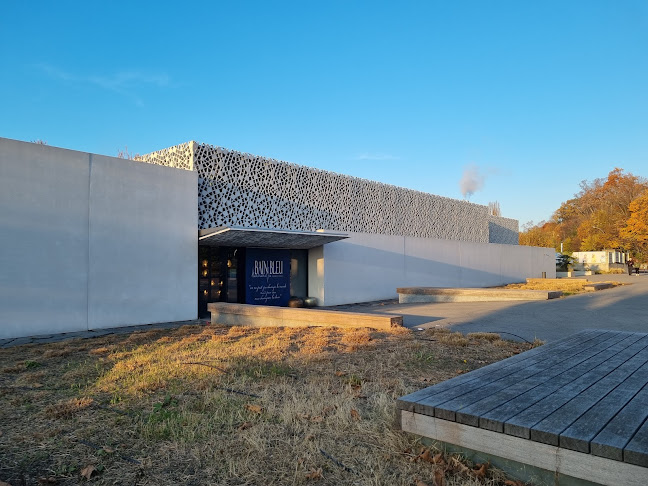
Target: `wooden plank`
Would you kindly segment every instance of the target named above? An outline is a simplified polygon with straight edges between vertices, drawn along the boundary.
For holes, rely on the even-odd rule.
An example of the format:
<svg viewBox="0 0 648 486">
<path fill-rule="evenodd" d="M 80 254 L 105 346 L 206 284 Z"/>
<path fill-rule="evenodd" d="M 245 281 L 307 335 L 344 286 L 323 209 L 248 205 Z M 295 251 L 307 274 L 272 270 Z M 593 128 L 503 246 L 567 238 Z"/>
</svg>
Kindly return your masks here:
<svg viewBox="0 0 648 486">
<path fill-rule="evenodd" d="M 601 334 L 585 343 L 578 343 L 562 351 L 556 350 L 539 355 L 537 359 L 528 360 L 504 369 L 496 370 L 484 377 L 428 397 L 419 401 L 414 410 L 417 413 L 423 413 L 436 416 L 448 420 L 456 420 L 455 407 L 467 405 L 475 401 L 470 399 L 473 395 L 481 397 L 484 393 L 488 394 L 488 384 L 506 379 L 501 386 L 505 386 L 511 381 L 519 381 L 531 375 L 542 372 L 547 368 L 558 362 L 568 359 L 574 355 L 584 352 L 589 353 L 591 349 L 596 349 L 600 346 L 605 347 L 606 342 L 617 339 L 619 334 L 611 333 L 609 334 Z M 445 407 L 446 402 L 456 399 L 451 406 Z"/>
<path fill-rule="evenodd" d="M 479 426 L 486 429 L 504 433 L 504 423 L 509 419 L 565 386 L 584 374 L 595 368 L 617 354 L 624 351 L 643 336 L 633 333 L 604 351 L 573 367 L 564 371 L 551 379 L 505 402 L 500 402 L 490 410 L 481 412 L 479 419 Z M 498 396 L 494 396 L 483 408 L 485 409 L 493 403 L 498 403 Z M 523 388 L 526 383 L 521 383 L 519 389 Z M 518 387 L 514 386 L 513 391 L 517 391 Z"/>
<path fill-rule="evenodd" d="M 618 384 L 623 382 L 644 365 L 648 360 L 646 353 L 639 352 L 601 379 L 593 382 L 591 385 L 531 428 L 530 439 L 554 445 L 559 445 L 559 435 L 588 410 L 612 391 Z"/>
<path fill-rule="evenodd" d="M 579 377 L 520 413 L 506 420 L 504 424 L 504 433 L 530 439 L 531 428 L 543 420 L 594 383 L 604 377 L 644 348 L 645 348 L 644 337 L 622 352 L 617 354 L 595 368 Z"/>
<path fill-rule="evenodd" d="M 207 307 L 211 314 L 211 324 L 218 325 L 260 327 L 308 327 L 313 326 L 350 327 L 354 328 L 363 327 L 388 330 L 394 327 L 402 327 L 403 323 L 402 316 L 387 314 L 374 314 L 317 309 L 296 308 L 218 302 L 209 303 Z"/>
<path fill-rule="evenodd" d="M 596 403 L 560 434 L 559 446 L 587 453 L 590 453 L 590 442 L 604 427 L 625 405 L 631 401 L 646 384 L 648 380 L 648 362 L 647 362 L 605 396 Z M 648 361 L 648 352 L 644 352 L 644 358 Z M 624 443 L 618 450 L 622 454 Z M 630 436 L 625 440 L 629 440 Z"/>
<path fill-rule="evenodd" d="M 464 407 L 456 409 L 456 421 L 496 431 L 503 432 L 504 420 L 513 416 L 571 381 L 622 351 L 642 337 L 635 335 L 617 337 L 617 339 L 606 341 L 607 348 L 603 349 L 590 348 L 594 353 L 580 353 L 566 360 L 562 360 L 546 370 L 520 381 L 513 381 L 505 386 L 494 390 L 483 398 Z"/>
<path fill-rule="evenodd" d="M 580 352 L 567 357 L 557 354 L 549 353 L 549 358 L 543 362 L 534 364 L 510 374 L 494 382 L 484 384 L 476 389 L 441 404 L 435 407 L 434 416 L 448 420 L 453 420 L 478 427 L 480 414 L 491 409 L 485 410 L 479 406 L 475 406 L 476 402 L 493 397 L 499 393 L 506 394 L 514 387 L 519 386 L 521 382 L 526 381 L 528 387 L 534 387 L 543 383 L 567 369 L 603 352 L 615 344 L 621 339 L 628 339 L 622 335 L 618 335 L 589 347 L 583 346 Z M 474 406 L 475 409 L 467 410 Z"/>
<path fill-rule="evenodd" d="M 648 469 L 638 466 L 531 441 L 508 435 L 406 411 L 401 411 L 401 426 L 404 431 L 474 450 L 555 472 L 559 479 L 560 475 L 565 475 L 604 485 L 646 486 L 648 474 Z"/>
<path fill-rule="evenodd" d="M 590 444 L 591 453 L 595 455 L 621 461 L 623 460 L 623 449 L 641 426 L 648 418 L 648 384 L 630 401 L 623 408 L 604 428 L 597 436 L 593 438 Z"/>
<path fill-rule="evenodd" d="M 424 413 L 418 406 L 420 402 L 438 393 L 483 379 L 488 375 L 506 370 L 510 371 L 514 366 L 537 362 L 546 359 L 549 352 L 560 352 L 571 349 L 581 344 L 589 342 L 594 339 L 600 339 L 605 336 L 617 334 L 609 331 L 597 330 L 586 330 L 573 335 L 565 339 L 544 345 L 470 372 L 443 382 L 412 393 L 397 400 L 397 408 Z M 428 411 L 433 414 L 433 410 Z"/>
<path fill-rule="evenodd" d="M 625 447 L 623 453 L 624 462 L 627 463 L 648 467 L 648 421 L 645 421 L 639 430 L 634 435 L 630 442 Z M 646 477 L 646 482 L 648 485 L 648 474 Z"/>
</svg>

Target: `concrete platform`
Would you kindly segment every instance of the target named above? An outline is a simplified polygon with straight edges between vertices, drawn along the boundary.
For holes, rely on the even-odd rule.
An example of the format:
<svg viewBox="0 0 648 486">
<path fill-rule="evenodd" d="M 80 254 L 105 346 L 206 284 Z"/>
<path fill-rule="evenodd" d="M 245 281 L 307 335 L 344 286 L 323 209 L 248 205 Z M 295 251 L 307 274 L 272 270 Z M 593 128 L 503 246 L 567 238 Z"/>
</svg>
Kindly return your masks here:
<svg viewBox="0 0 648 486">
<path fill-rule="evenodd" d="M 561 340 L 537 348 L 402 397 L 397 402 L 403 430 L 429 438 L 553 472 L 558 480 L 563 476 L 604 484 L 648 485 L 648 334 L 605 330 L 586 330 Z"/>
<path fill-rule="evenodd" d="M 278 307 L 218 302 L 208 304 L 208 310 L 211 314 L 211 323 L 217 325 L 263 327 L 303 327 L 316 326 L 368 328 L 388 330 L 394 327 L 403 327 L 403 317 L 389 314 L 350 312 L 327 310 Z"/>
<path fill-rule="evenodd" d="M 399 295 L 399 303 L 436 302 L 477 302 L 500 301 L 532 301 L 553 299 L 558 298 L 562 295 L 561 291 L 532 290 L 520 289 L 484 288 L 451 288 L 429 287 L 408 287 L 404 288 L 396 288 Z"/>
<path fill-rule="evenodd" d="M 607 282 L 603 282 L 599 283 L 590 283 L 583 285 L 583 289 L 587 290 L 588 291 L 598 291 L 606 289 L 612 288 L 615 286 L 613 283 Z"/>
</svg>

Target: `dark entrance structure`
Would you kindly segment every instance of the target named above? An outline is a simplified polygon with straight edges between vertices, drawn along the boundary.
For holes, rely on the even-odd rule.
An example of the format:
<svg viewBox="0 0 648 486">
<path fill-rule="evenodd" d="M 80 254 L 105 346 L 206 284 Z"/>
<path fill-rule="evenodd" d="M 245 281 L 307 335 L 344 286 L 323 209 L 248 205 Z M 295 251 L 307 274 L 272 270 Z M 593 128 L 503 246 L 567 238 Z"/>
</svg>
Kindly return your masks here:
<svg viewBox="0 0 648 486">
<path fill-rule="evenodd" d="M 199 231 L 198 268 L 198 314 L 200 318 L 208 317 L 207 304 L 211 302 L 224 302 L 275 305 L 285 305 L 289 296 L 308 297 L 308 250 L 338 240 L 348 237 L 344 234 L 320 231 L 314 232 L 228 227 L 222 227 Z"/>
</svg>

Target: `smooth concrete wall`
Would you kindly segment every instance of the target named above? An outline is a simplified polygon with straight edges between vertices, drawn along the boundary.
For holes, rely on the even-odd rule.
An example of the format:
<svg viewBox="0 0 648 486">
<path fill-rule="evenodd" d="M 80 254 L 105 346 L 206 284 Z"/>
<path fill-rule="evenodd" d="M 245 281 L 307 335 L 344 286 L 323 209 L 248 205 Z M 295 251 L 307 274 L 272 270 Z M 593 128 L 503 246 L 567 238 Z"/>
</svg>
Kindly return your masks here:
<svg viewBox="0 0 648 486">
<path fill-rule="evenodd" d="M 90 194 L 89 281 L 89 302 L 88 325 L 90 329 L 192 319 L 197 317 L 197 175 L 193 172 L 109 157 L 93 155 Z"/>
<path fill-rule="evenodd" d="M 180 170 L 0 138 L 0 338 L 78 331 L 93 328 L 140 324 L 196 318 L 197 232 L 197 177 L 195 172 Z"/>
<path fill-rule="evenodd" d="M 307 291 L 309 296 L 317 298 L 319 305 L 323 305 L 324 299 L 324 271 L 323 246 L 308 249 L 308 287 Z"/>
<path fill-rule="evenodd" d="M 88 154 L 0 138 L 0 338 L 6 338 L 47 333 L 83 330 L 87 329 L 88 200 L 89 188 L 89 171 Z"/>
<path fill-rule="evenodd" d="M 309 285 L 317 279 L 321 282 L 321 305 L 338 305 L 356 302 L 397 298 L 396 288 L 411 286 L 454 287 L 488 287 L 523 281 L 528 277 L 541 277 L 545 271 L 547 278 L 555 278 L 554 250 L 546 248 L 466 242 L 425 238 L 408 237 L 352 233 L 348 239 L 324 245 L 320 271 L 314 276 L 309 273 Z"/>
</svg>

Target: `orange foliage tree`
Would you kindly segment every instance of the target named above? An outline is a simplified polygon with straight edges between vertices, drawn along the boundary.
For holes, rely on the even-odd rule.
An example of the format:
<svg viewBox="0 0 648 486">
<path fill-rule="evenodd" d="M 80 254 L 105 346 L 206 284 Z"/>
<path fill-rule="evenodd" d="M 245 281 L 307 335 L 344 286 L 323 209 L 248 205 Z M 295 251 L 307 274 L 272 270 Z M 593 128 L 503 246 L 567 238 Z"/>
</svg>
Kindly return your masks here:
<svg viewBox="0 0 648 486">
<path fill-rule="evenodd" d="M 620 237 L 623 238 L 626 245 L 639 259 L 645 262 L 648 258 L 648 189 L 631 202 L 629 206 L 630 216 L 627 221 L 626 226 L 620 230 Z"/>
<path fill-rule="evenodd" d="M 582 181 L 580 185 L 581 190 L 575 197 L 561 204 L 549 222 L 543 222 L 537 225 L 526 225 L 520 235 L 520 244 L 539 246 L 551 246 L 559 250 L 562 242 L 564 252 L 599 250 L 616 248 L 635 249 L 633 237 L 622 232 L 627 226 L 631 213 L 630 205 L 648 189 L 648 182 L 645 178 L 636 176 L 616 167 L 605 179 L 601 178 L 590 181 Z"/>
</svg>

